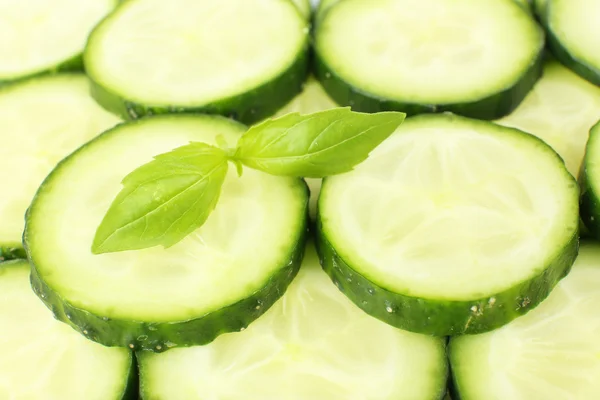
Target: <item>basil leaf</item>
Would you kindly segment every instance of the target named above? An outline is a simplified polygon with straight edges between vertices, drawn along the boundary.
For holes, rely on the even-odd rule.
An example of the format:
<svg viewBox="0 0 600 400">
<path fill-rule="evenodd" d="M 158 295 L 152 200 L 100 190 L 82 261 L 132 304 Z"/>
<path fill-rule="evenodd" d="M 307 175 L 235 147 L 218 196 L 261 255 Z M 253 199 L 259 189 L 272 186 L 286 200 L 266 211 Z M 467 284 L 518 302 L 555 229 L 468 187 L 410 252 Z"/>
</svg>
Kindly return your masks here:
<svg viewBox="0 0 600 400">
<path fill-rule="evenodd" d="M 405 114 L 397 112 L 386 112 L 371 114 L 353 112 L 348 108 L 336 108 L 308 115 L 301 115 L 297 113 L 288 114 L 280 118 L 267 120 L 250 128 L 239 140 L 235 158 L 250 167 L 275 175 L 318 178 L 347 172 L 367 158 L 370 152 L 395 131 L 405 118 Z"/>
<path fill-rule="evenodd" d="M 225 152 L 215 147 L 202 143 L 191 143 L 164 154 L 156 156 L 154 160 L 138 168 L 125 177 L 122 183 L 124 187 L 113 202 L 97 230 L 91 251 L 95 254 L 139 249 L 162 245 L 166 248 L 175 244 L 202 225 L 216 205 L 228 169 L 228 158 Z"/>
</svg>

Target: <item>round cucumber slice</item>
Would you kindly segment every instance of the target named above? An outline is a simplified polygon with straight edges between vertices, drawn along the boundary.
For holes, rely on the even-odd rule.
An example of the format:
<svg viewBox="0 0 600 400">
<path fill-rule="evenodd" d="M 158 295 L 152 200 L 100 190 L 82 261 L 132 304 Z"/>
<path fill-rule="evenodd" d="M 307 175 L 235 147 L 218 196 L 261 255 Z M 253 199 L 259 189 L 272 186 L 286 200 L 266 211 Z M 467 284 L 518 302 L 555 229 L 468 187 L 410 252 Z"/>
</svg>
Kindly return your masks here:
<svg viewBox="0 0 600 400">
<path fill-rule="evenodd" d="M 102 109 L 89 95 L 90 85 L 84 74 L 60 74 L 29 79 L 0 89 L 0 180 L 3 190 L 0 199 L 0 260 L 25 256 L 21 243 L 22 239 L 25 213 L 37 189 L 44 178 L 62 158 L 98 134 L 120 122 L 119 118 Z"/>
<path fill-rule="evenodd" d="M 139 353 L 142 398 L 156 400 L 231 399 L 247 398 L 250 392 L 255 399 L 273 400 L 284 398 L 288 400 L 338 400 L 359 399 L 380 400 L 404 400 L 441 399 L 446 391 L 447 365 L 445 353 L 445 340 L 395 329 L 363 313 L 357 308 L 334 287 L 320 268 L 315 252 L 310 245 L 300 272 L 283 297 L 263 316 L 242 332 L 223 335 L 209 345 L 169 351 L 161 354 Z"/>
<path fill-rule="evenodd" d="M 540 138 L 550 145 L 563 159 L 569 171 L 574 177 L 578 177 L 585 151 L 590 129 L 600 118 L 600 88 L 586 81 L 554 60 L 545 63 L 543 75 L 534 88 L 517 109 L 508 116 L 495 122 L 503 125 L 516 128 L 532 134 Z"/>
<path fill-rule="evenodd" d="M 91 1 L 71 0 L 0 0 L 0 55 L 0 86 L 7 83 L 45 72 L 63 70 L 76 70 L 82 68 L 81 54 L 84 48 L 87 37 L 96 24 L 116 6 L 119 0 L 95 0 Z"/>
<path fill-rule="evenodd" d="M 411 114 L 447 111 L 483 119 L 494 119 L 510 113 L 522 100 L 541 74 L 541 56 L 544 45 L 544 35 L 528 12 L 514 2 L 503 0 L 463 0 L 449 2 L 445 0 L 345 0 L 329 5 L 317 20 L 315 39 L 317 75 L 332 98 L 340 104 L 349 105 L 358 111 L 371 112 L 395 110 Z"/>
<path fill-rule="evenodd" d="M 239 330 L 264 313 L 282 294 L 295 275 L 304 251 L 308 194 L 304 182 L 299 179 L 276 177 L 247 168 L 241 178 L 230 167 L 218 204 L 204 225 L 179 243 L 167 249 L 159 248 L 95 255 L 90 252 L 94 234 L 109 206 L 120 190 L 123 177 L 155 156 L 194 141 L 216 144 L 216 136 L 221 135 L 232 145 L 245 130 L 244 126 L 223 117 L 172 115 L 144 119 L 121 125 L 105 133 L 64 160 L 49 176 L 39 190 L 28 212 L 24 240 L 34 270 L 32 280 L 35 289 L 60 320 L 69 321 L 89 338 L 106 345 L 163 351 L 173 347 L 208 343 L 221 333 Z"/>
<path fill-rule="evenodd" d="M 582 166 L 581 181 L 581 187 L 580 212 L 582 220 L 589 233 L 596 238 L 600 238 L 600 121 L 591 129 Z"/>
<path fill-rule="evenodd" d="M 86 71 L 95 83 L 94 95 L 103 106 L 129 118 L 136 118 L 147 114 L 200 112 L 227 115 L 246 123 L 253 123 L 273 114 L 299 92 L 307 72 L 308 21 L 301 16 L 291 0 L 131 0 L 124 3 L 98 26 L 90 36 L 84 56 Z"/>
<path fill-rule="evenodd" d="M 597 378 L 600 371 L 600 344 L 597 339 L 600 320 L 597 305 L 600 294 L 600 245 L 582 242 L 579 255 L 569 276 L 562 280 L 546 300 L 530 313 L 495 331 L 479 335 L 451 338 L 449 352 L 455 389 L 458 395 L 452 397 L 463 400 L 478 400 L 482 399 L 497 400 L 505 399 L 518 400 L 543 399 L 563 400 L 600 398 L 600 383 Z"/>
<path fill-rule="evenodd" d="M 132 354 L 125 349 L 109 348 L 87 340 L 77 333 L 67 325 L 54 319 L 49 311 L 32 292 L 29 279 L 30 271 L 29 264 L 22 259 L 0 264 L 0 341 L 3 347 L 0 363 L 0 399 L 78 399 L 105 400 L 134 399 L 137 392 L 137 378 Z"/>
<path fill-rule="evenodd" d="M 547 31 L 549 48 L 558 60 L 587 80 L 595 84 L 600 85 L 600 36 L 600 25 L 596 19 L 600 14 L 600 3 L 596 0 L 543 0 L 536 2 L 536 8 L 541 21 Z"/>
<path fill-rule="evenodd" d="M 412 331 L 437 335 L 451 335 L 482 332 L 499 327 L 536 306 L 569 270 L 576 255 L 578 242 L 578 185 L 555 152 L 538 138 L 516 130 L 448 114 L 411 117 L 389 138 L 373 151 L 369 158 L 349 173 L 325 179 L 319 200 L 317 235 L 320 255 L 324 268 L 341 290 L 366 312 L 394 326 Z"/>
</svg>

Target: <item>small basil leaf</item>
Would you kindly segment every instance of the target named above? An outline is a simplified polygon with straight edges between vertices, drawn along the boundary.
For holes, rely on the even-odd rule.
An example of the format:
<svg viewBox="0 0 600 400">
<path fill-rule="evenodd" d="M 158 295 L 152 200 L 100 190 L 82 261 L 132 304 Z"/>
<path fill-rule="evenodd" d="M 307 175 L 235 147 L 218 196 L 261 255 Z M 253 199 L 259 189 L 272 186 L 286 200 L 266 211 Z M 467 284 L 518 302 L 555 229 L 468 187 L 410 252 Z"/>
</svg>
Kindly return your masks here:
<svg viewBox="0 0 600 400">
<path fill-rule="evenodd" d="M 227 154 L 218 148 L 202 143 L 190 143 L 167 153 L 156 156 L 154 160 L 138 168 L 125 177 L 122 183 L 124 187 L 113 202 L 97 230 L 91 251 L 95 254 L 141 249 L 161 245 L 169 247 L 175 244 L 202 225 L 216 205 L 227 172 L 228 164 Z"/>
<path fill-rule="evenodd" d="M 347 172 L 367 158 L 370 152 L 395 131 L 405 118 L 405 114 L 397 112 L 385 112 L 370 114 L 353 112 L 348 108 L 336 108 L 308 115 L 294 113 L 275 119 L 271 119 L 252 127 L 240 138 L 235 156 L 239 161 L 248 166 L 275 175 L 318 178 Z"/>
</svg>

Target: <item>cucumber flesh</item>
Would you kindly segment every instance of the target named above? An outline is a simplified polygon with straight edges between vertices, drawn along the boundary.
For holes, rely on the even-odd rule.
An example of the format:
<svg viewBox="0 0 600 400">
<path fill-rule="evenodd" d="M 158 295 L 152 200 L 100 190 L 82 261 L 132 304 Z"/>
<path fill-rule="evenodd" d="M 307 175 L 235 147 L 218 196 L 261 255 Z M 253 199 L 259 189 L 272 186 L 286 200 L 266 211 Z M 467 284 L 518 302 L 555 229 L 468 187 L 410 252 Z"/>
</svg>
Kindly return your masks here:
<svg viewBox="0 0 600 400">
<path fill-rule="evenodd" d="M 539 77 L 544 38 L 543 33 L 525 9 L 514 2 L 503 0 L 465 0 L 448 2 L 444 0 L 355 0 L 351 1 L 328 1 L 319 11 L 315 35 L 317 75 L 328 92 L 336 102 L 367 112 L 390 110 L 404 111 L 410 114 L 429 112 L 449 111 L 483 119 L 494 119 L 507 114 L 517 106 Z"/>
<path fill-rule="evenodd" d="M 0 196 L 0 258 L 8 258 L 24 255 L 21 243 L 23 232 L 25 212 L 42 180 L 62 158 L 98 134 L 120 122 L 119 118 L 102 109 L 89 95 L 90 85 L 84 74 L 62 74 L 31 79 L 0 89 L 0 182 L 2 182 L 2 196 Z"/>
<path fill-rule="evenodd" d="M 59 318 L 72 323 L 91 339 L 107 345 L 164 351 L 171 347 L 207 343 L 222 333 L 240 329 L 259 316 L 283 293 L 296 272 L 303 253 L 308 196 L 304 182 L 299 179 L 276 177 L 247 168 L 240 179 L 234 168 L 230 168 L 217 206 L 203 226 L 179 243 L 167 249 L 156 247 L 142 250 L 96 255 L 91 254 L 91 246 L 96 229 L 120 189 L 123 176 L 160 154 L 193 141 L 216 144 L 216 136 L 223 135 L 231 146 L 246 129 L 243 125 L 217 116 L 168 115 L 130 122 L 105 133 L 70 156 L 53 171 L 39 190 L 28 212 L 24 239 L 34 269 L 32 282 L 48 306 L 60 308 Z"/>
<path fill-rule="evenodd" d="M 134 118 L 149 114 L 189 112 L 215 113 L 232 116 L 246 123 L 252 123 L 272 114 L 297 94 L 306 75 L 309 25 L 290 0 L 131 0 L 122 5 L 99 25 L 90 36 L 84 58 L 87 73 L 96 84 L 94 94 L 101 104 L 130 118 Z"/>
<path fill-rule="evenodd" d="M 49 310 L 43 305 L 32 291 L 29 280 L 30 267 L 27 261 L 17 260 L 0 264 L 0 342 L 3 347 L 0 363 L 0 399 L 46 399 L 77 400 L 81 399 L 104 400 L 134 399 L 132 391 L 137 393 L 133 356 L 127 349 L 108 348 L 87 340 L 77 333 L 67 325 L 55 320 Z"/>
<path fill-rule="evenodd" d="M 550 145 L 563 159 L 569 171 L 573 176 L 578 177 L 585 151 L 590 129 L 600 118 L 600 88 L 586 81 L 554 60 L 545 64 L 543 76 L 523 102 L 515 111 L 508 116 L 495 122 L 502 125 L 517 128 L 526 132 L 536 135 Z"/>
<path fill-rule="evenodd" d="M 301 15 L 307 19 L 310 19 L 312 8 L 310 0 L 291 0 L 296 6 Z"/>
<path fill-rule="evenodd" d="M 442 114 L 410 118 L 364 162 L 348 174 L 325 178 L 319 201 L 318 221 L 319 251 L 325 269 L 345 293 L 365 311 L 397 327 L 418 332 L 442 335 L 483 332 L 501 326 L 537 305 L 569 269 L 577 252 L 578 224 L 578 185 L 555 152 L 541 140 L 525 133 L 486 122 Z"/>
<path fill-rule="evenodd" d="M 142 398 L 149 400 L 240 399 L 249 397 L 264 400 L 334 400 L 365 399 L 374 400 L 441 399 L 445 393 L 447 371 L 444 340 L 394 329 L 361 312 L 334 287 L 320 268 L 314 250 L 310 245 L 300 272 L 283 297 L 263 316 L 242 332 L 223 335 L 209 345 L 169 351 L 161 354 L 139 353 Z"/>
<path fill-rule="evenodd" d="M 595 84 L 600 86 L 600 53 L 598 49 L 600 45 L 600 26 L 596 20 L 600 13 L 600 3 L 596 0 L 542 0 L 536 6 L 541 21 L 548 33 L 548 46 L 557 59 L 584 78 Z"/>
<path fill-rule="evenodd" d="M 81 55 L 88 35 L 95 25 L 116 6 L 118 0 L 96 0 L 92 1 L 70 0 L 0 0 L 0 55 L 0 85 L 48 71 L 82 68 Z"/>
<path fill-rule="evenodd" d="M 479 335 L 451 338 L 449 353 L 457 398 L 463 400 L 520 400 L 543 399 L 563 400 L 600 398 L 600 383 L 597 378 L 600 373 L 598 330 L 600 326 L 600 316 L 597 310 L 597 304 L 600 297 L 600 245 L 582 242 L 579 255 L 570 274 L 560 282 L 548 298 L 528 314 L 495 331 Z"/>
</svg>

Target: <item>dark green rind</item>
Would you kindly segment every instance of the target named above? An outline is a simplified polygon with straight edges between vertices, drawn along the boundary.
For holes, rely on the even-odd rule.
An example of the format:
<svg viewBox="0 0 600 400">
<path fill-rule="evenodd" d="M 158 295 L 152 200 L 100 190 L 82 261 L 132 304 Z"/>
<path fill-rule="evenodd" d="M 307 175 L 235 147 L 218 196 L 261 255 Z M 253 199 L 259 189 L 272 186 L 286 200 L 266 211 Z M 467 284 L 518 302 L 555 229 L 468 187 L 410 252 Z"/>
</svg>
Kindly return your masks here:
<svg viewBox="0 0 600 400">
<path fill-rule="evenodd" d="M 556 58 L 560 62 L 586 80 L 596 85 L 600 86 L 600 68 L 590 65 L 579 59 L 568 51 L 561 43 L 559 39 L 552 29 L 549 23 L 549 17 L 552 11 L 552 5 L 550 0 L 541 7 L 537 7 L 536 11 L 539 20 L 546 32 L 548 47 L 551 52 Z"/>
<path fill-rule="evenodd" d="M 238 331 L 243 329 L 269 309 L 283 294 L 299 270 L 304 253 L 307 232 L 306 219 L 298 236 L 297 244 L 288 257 L 285 264 L 273 275 L 269 279 L 261 289 L 241 301 L 191 320 L 165 323 L 151 323 L 140 321 L 110 319 L 73 306 L 45 283 L 38 274 L 32 257 L 29 258 L 32 268 L 31 282 L 34 291 L 53 313 L 56 319 L 67 323 L 87 338 L 107 346 L 129 347 L 134 350 L 144 350 L 156 352 L 162 352 L 174 347 L 184 347 L 207 344 L 223 333 Z"/>
<path fill-rule="evenodd" d="M 413 332 L 438 336 L 444 336 L 482 333 L 495 329 L 528 312 L 545 299 L 557 283 L 569 272 L 578 252 L 579 242 L 577 232 L 542 273 L 518 284 L 505 291 L 481 298 L 467 301 L 448 301 L 413 297 L 389 291 L 370 281 L 360 274 L 339 256 L 324 234 L 320 217 L 318 216 L 316 234 L 317 251 L 323 268 L 340 290 L 360 308 L 368 314 L 392 326 Z"/>
<path fill-rule="evenodd" d="M 82 54 L 77 54 L 71 58 L 55 66 L 36 72 L 25 75 L 19 76 L 12 79 L 4 79 L 0 78 L 0 88 L 17 83 L 30 79 L 39 77 L 47 75 L 51 75 L 66 72 L 84 72 Z"/>
<path fill-rule="evenodd" d="M 383 98 L 355 87 L 343 80 L 330 69 L 319 55 L 318 50 L 315 51 L 314 64 L 315 74 L 327 92 L 334 101 L 343 106 L 349 106 L 355 111 L 373 113 L 385 111 L 400 111 L 405 113 L 409 116 L 428 113 L 450 112 L 469 117 L 486 120 L 492 120 L 500 118 L 509 114 L 516 109 L 542 75 L 543 57 L 543 44 L 538 55 L 525 74 L 513 86 L 501 92 L 474 102 L 451 104 L 439 104 L 435 105 L 429 104 L 405 103 Z"/>
<path fill-rule="evenodd" d="M 588 142 L 588 146 L 582 165 L 582 169 L 580 175 L 580 185 L 581 189 L 580 206 L 580 216 L 583 223 L 587 229 L 587 233 L 591 236 L 599 240 L 600 240 L 600 198 L 598 192 L 590 182 L 591 177 L 589 175 L 587 163 L 592 155 L 589 147 L 600 133 L 600 122 L 590 129 L 590 138 Z"/>
<path fill-rule="evenodd" d="M 16 259 L 25 259 L 27 258 L 25 250 L 21 247 L 13 246 L 0 246 L 0 262 L 5 261 Z"/>
<path fill-rule="evenodd" d="M 139 381 L 139 371 L 137 363 L 137 359 L 135 353 L 131 352 L 131 365 L 128 376 L 126 386 L 124 390 L 120 399 L 125 400 L 139 400 L 139 390 L 140 386 Z"/>
<path fill-rule="evenodd" d="M 269 117 L 289 102 L 302 90 L 302 86 L 308 75 L 308 41 L 289 68 L 272 80 L 247 92 L 208 104 L 197 107 L 165 106 L 145 105 L 130 101 L 110 91 L 95 80 L 93 75 L 88 75 L 92 83 L 92 95 L 100 105 L 109 111 L 121 116 L 126 119 L 135 119 L 145 116 L 173 113 L 200 114 L 215 114 L 229 117 L 249 125 Z"/>
</svg>

